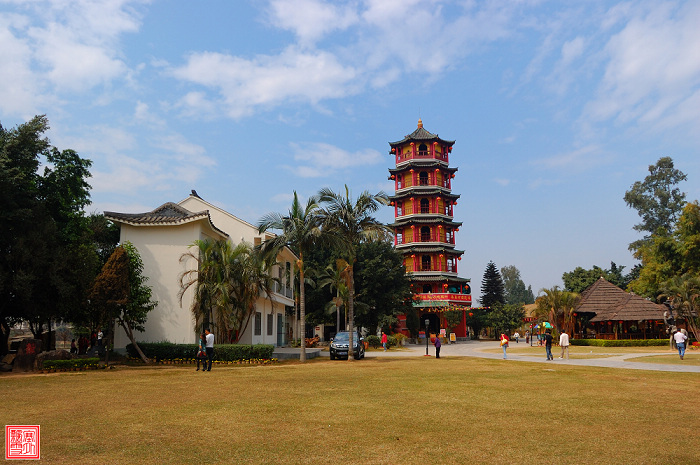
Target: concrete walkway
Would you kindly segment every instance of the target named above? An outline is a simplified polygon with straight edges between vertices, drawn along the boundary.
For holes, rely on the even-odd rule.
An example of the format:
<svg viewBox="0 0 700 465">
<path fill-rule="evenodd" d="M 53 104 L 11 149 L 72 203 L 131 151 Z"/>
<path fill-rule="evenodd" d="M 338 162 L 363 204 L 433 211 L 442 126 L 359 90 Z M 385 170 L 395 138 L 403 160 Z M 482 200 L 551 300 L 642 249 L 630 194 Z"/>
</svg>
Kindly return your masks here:
<svg viewBox="0 0 700 465">
<path fill-rule="evenodd" d="M 659 352 L 637 353 L 598 358 L 568 359 L 558 359 L 559 347 L 553 347 L 552 351 L 555 356 L 555 361 L 547 361 L 544 348 L 541 348 L 541 356 L 509 354 L 504 362 L 521 361 L 557 365 L 586 366 L 656 371 L 700 373 L 700 366 L 693 365 L 650 363 L 627 361 L 631 359 L 653 355 L 668 355 L 669 351 Z M 461 356 L 503 360 L 501 352 L 495 353 L 483 352 L 489 349 L 499 349 L 498 341 L 467 341 L 451 344 L 443 344 L 441 350 L 441 357 L 448 357 Z M 371 351 L 366 353 L 366 358 L 389 357 L 413 357 L 424 356 L 426 352 L 426 345 L 407 345 L 404 349 L 393 351 Z M 429 355 L 434 356 L 435 350 L 431 343 L 428 349 Z M 329 357 L 328 351 L 319 353 L 321 357 Z M 582 346 L 577 346 L 572 350 L 585 350 Z M 516 348 L 517 344 L 511 343 L 511 348 Z"/>
</svg>

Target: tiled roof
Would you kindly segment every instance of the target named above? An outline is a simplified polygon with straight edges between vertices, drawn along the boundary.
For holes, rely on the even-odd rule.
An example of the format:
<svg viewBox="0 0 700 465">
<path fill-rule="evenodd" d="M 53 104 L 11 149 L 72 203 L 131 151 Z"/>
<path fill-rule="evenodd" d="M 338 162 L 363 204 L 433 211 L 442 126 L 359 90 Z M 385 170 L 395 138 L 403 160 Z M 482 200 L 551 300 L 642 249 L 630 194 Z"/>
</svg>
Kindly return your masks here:
<svg viewBox="0 0 700 465">
<path fill-rule="evenodd" d="M 201 219 L 206 219 L 213 229 L 225 236 L 229 236 L 225 232 L 217 228 L 213 224 L 210 216 L 207 210 L 200 212 L 193 213 L 179 205 L 171 202 L 167 202 L 152 211 L 143 213 L 122 213 L 105 211 L 104 214 L 107 219 L 118 223 L 122 223 L 147 226 L 152 225 L 175 225 L 182 224 Z"/>
<path fill-rule="evenodd" d="M 470 281 L 470 279 L 457 276 L 449 275 L 442 275 L 444 274 L 434 275 L 434 274 L 425 276 L 421 275 L 419 271 L 415 272 L 410 272 L 408 275 L 409 280 L 415 282 L 441 282 L 445 281 L 465 283 Z"/>
<path fill-rule="evenodd" d="M 433 140 L 442 142 L 448 145 L 453 145 L 456 141 L 450 141 L 441 139 L 437 134 L 433 134 L 426 130 L 422 126 L 422 122 L 420 122 L 418 128 L 410 134 L 406 136 L 402 140 L 395 142 L 390 142 L 391 146 L 402 144 L 409 141 L 426 141 L 428 140 L 433 141 Z"/>
<path fill-rule="evenodd" d="M 450 173 L 454 173 L 458 171 L 458 167 L 453 167 L 445 166 L 443 161 L 427 159 L 427 160 L 414 159 L 409 161 L 415 162 L 410 164 L 410 166 L 403 166 L 395 168 L 389 168 L 389 172 L 393 174 L 400 173 L 412 168 L 419 169 L 425 169 L 439 167 L 441 171 L 449 172 Z"/>
<path fill-rule="evenodd" d="M 617 320 L 628 321 L 655 320 L 663 320 L 664 306 L 652 302 L 642 297 L 624 291 L 601 277 L 581 294 L 581 299 L 575 310 L 576 312 L 597 314 L 589 321 L 613 321 Z"/>
<path fill-rule="evenodd" d="M 406 218 L 399 219 L 395 222 L 387 225 L 387 226 L 392 227 L 405 227 L 409 226 L 414 223 L 419 224 L 426 224 L 430 225 L 437 224 L 459 228 L 463 223 L 461 222 L 457 222 L 449 220 L 443 217 L 435 219 L 436 218 L 428 218 L 408 217 Z"/>
<path fill-rule="evenodd" d="M 437 188 L 433 186 L 415 186 L 402 192 L 398 192 L 394 195 L 388 196 L 389 200 L 397 200 L 415 196 L 426 196 L 435 195 L 454 200 L 460 198 L 460 194 L 454 194 L 445 188 Z"/>
</svg>

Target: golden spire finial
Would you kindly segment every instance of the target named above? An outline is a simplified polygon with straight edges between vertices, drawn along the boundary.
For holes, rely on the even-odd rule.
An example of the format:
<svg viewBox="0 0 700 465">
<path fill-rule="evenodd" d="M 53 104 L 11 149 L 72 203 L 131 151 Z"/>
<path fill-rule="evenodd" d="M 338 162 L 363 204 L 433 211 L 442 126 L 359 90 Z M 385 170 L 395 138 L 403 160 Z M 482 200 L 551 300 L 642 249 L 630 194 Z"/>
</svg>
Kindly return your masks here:
<svg viewBox="0 0 700 465">
<path fill-rule="evenodd" d="M 419 118 L 418 123 L 418 128 L 422 128 L 423 127 L 423 123 L 421 118 Z"/>
</svg>

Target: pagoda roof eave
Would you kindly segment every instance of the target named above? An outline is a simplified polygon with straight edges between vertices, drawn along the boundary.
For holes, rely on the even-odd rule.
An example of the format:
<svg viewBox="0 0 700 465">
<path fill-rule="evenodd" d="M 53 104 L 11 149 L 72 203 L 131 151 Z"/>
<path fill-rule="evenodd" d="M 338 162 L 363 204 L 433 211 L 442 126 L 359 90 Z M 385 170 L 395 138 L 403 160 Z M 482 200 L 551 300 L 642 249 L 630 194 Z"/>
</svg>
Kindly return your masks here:
<svg viewBox="0 0 700 465">
<path fill-rule="evenodd" d="M 450 275 L 442 274 L 438 275 L 422 276 L 416 276 L 416 272 L 410 272 L 406 274 L 408 275 L 409 281 L 416 282 L 437 282 L 450 281 L 463 283 L 467 283 L 471 281 L 469 278 L 464 278 L 454 275 Z"/>
<path fill-rule="evenodd" d="M 440 167 L 440 170 L 447 172 L 454 173 L 458 171 L 458 167 L 451 167 L 447 166 L 441 161 L 436 160 L 431 163 L 424 163 L 408 164 L 404 166 L 392 168 L 389 168 L 389 172 L 394 174 L 399 173 L 411 168 L 425 168 Z"/>
<path fill-rule="evenodd" d="M 414 131 L 410 134 L 405 136 L 402 140 L 394 142 L 388 142 L 392 147 L 400 145 L 410 141 L 436 141 L 441 142 L 449 146 L 453 145 L 456 141 L 452 140 L 452 141 L 442 139 L 436 134 L 431 133 L 420 126 Z"/>
<path fill-rule="evenodd" d="M 410 188 L 404 192 L 398 193 L 393 194 L 395 195 L 388 196 L 389 200 L 398 200 L 413 196 L 424 196 L 437 195 L 455 200 L 462 196 L 459 194 L 454 194 L 447 190 L 443 190 L 439 188 L 428 188 L 424 189 L 416 188 Z"/>
<path fill-rule="evenodd" d="M 411 223 L 430 224 L 438 223 L 443 225 L 455 227 L 460 227 L 463 223 L 440 218 L 436 219 L 432 218 L 431 219 L 415 218 L 411 218 L 405 219 L 398 220 L 386 226 L 393 227 L 409 226 Z"/>
<path fill-rule="evenodd" d="M 408 245 L 408 246 L 399 250 L 401 253 L 414 252 L 420 253 L 439 252 L 448 252 L 453 255 L 463 255 L 465 251 L 461 250 L 455 249 L 445 246 L 428 246 L 412 245 Z"/>
</svg>

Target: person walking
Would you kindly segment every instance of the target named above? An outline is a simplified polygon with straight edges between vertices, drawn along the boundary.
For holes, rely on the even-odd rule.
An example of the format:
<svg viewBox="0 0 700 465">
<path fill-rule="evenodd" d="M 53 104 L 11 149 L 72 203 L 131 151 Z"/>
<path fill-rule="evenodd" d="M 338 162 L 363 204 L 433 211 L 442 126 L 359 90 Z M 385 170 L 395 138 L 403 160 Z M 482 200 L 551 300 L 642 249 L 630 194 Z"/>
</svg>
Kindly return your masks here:
<svg viewBox="0 0 700 465">
<path fill-rule="evenodd" d="M 502 333 L 500 337 L 500 346 L 502 347 L 503 351 L 503 359 L 507 359 L 507 351 L 509 340 L 508 336 L 504 333 Z"/>
<path fill-rule="evenodd" d="M 74 339 L 72 339 L 70 349 L 70 353 L 73 354 L 77 354 L 78 350 L 76 344 L 76 340 Z"/>
<path fill-rule="evenodd" d="M 551 351 L 553 338 L 552 337 L 550 328 L 545 331 L 544 340 L 547 358 L 548 361 L 553 360 L 553 356 Z"/>
<path fill-rule="evenodd" d="M 516 331 L 513 335 L 514 339 L 516 340 L 516 344 L 520 343 L 519 342 L 519 338 L 520 336 L 519 332 Z"/>
<path fill-rule="evenodd" d="M 681 330 L 677 330 L 674 334 L 674 340 L 676 344 L 681 361 L 684 359 L 685 349 L 685 344 L 688 337 Z"/>
<path fill-rule="evenodd" d="M 387 351 L 388 338 L 386 334 L 382 331 L 381 341 L 384 351 Z"/>
<path fill-rule="evenodd" d="M 214 336 L 207 327 L 205 330 L 205 342 L 207 358 L 208 364 L 208 368 L 203 366 L 203 371 L 211 371 L 212 364 L 214 352 Z"/>
<path fill-rule="evenodd" d="M 206 345 L 206 333 L 202 332 L 200 336 L 198 349 L 197 356 L 197 367 L 196 371 L 200 371 L 200 361 L 203 366 L 202 369 L 205 370 L 207 363 L 206 358 L 207 360 Z"/>
<path fill-rule="evenodd" d="M 435 340 L 434 338 L 434 343 L 436 354 L 436 358 L 440 358 L 440 354 L 441 342 L 439 335 L 436 335 Z"/>
<path fill-rule="evenodd" d="M 562 330 L 559 340 L 559 344 L 561 348 L 561 354 L 559 358 L 559 359 L 563 359 L 564 358 L 564 354 L 566 351 L 566 359 L 569 359 L 569 346 L 570 344 L 569 337 L 565 330 Z"/>
</svg>

